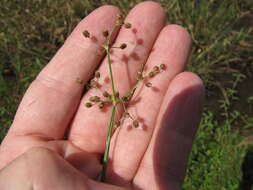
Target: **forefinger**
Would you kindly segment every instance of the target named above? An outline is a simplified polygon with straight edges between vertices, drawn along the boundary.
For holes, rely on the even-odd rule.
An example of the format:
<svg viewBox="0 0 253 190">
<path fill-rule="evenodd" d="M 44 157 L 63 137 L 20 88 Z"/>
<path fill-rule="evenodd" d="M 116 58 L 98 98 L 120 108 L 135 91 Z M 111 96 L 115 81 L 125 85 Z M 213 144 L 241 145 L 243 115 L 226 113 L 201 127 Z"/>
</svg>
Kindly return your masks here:
<svg viewBox="0 0 253 190">
<path fill-rule="evenodd" d="M 45 137 L 55 139 L 59 139 L 63 138 L 66 129 L 79 103 L 83 89 L 84 84 L 87 82 L 98 65 L 102 57 L 97 55 L 100 48 L 97 43 L 101 44 L 105 40 L 101 33 L 104 30 L 111 30 L 114 25 L 116 17 L 120 12 L 116 7 L 110 6 L 104 6 L 94 11 L 82 21 L 79 24 L 75 29 L 62 47 L 46 67 L 41 72 L 36 79 L 30 86 L 25 95 L 20 105 L 11 128 L 8 135 L 23 135 L 36 134 Z M 96 38 L 91 36 L 91 39 L 85 38 L 82 33 L 85 30 L 91 30 Z"/>
</svg>

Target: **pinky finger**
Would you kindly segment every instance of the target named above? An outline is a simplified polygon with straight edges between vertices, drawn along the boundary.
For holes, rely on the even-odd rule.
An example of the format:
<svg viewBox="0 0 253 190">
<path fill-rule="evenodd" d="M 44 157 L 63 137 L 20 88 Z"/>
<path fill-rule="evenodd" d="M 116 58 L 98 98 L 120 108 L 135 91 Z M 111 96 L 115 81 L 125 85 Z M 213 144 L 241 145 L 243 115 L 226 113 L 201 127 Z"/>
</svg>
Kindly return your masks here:
<svg viewBox="0 0 253 190">
<path fill-rule="evenodd" d="M 192 73 L 185 72 L 176 76 L 170 85 L 165 96 L 157 121 L 155 130 L 148 148 L 142 160 L 133 182 L 135 189 L 173 189 L 178 190 L 184 178 L 189 154 L 191 150 L 193 140 L 200 120 L 203 100 L 204 96 L 204 87 L 201 79 Z"/>
</svg>

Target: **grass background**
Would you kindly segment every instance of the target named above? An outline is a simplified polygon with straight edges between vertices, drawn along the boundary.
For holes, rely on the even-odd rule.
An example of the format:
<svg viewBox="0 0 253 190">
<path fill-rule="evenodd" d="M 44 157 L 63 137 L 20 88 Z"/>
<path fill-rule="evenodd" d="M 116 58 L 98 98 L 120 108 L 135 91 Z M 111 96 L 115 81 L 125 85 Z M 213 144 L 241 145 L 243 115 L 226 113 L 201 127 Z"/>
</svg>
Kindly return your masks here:
<svg viewBox="0 0 253 190">
<path fill-rule="evenodd" d="M 185 181 L 182 189 L 193 190 L 253 190 L 253 87 L 252 83 L 253 75 L 253 0 L 159 0 L 168 14 L 168 23 L 174 23 L 182 25 L 189 31 L 193 39 L 193 48 L 188 69 L 200 75 L 206 86 L 207 91 L 205 107 L 201 123 L 193 148 Z M 141 0 L 36 0 L 1 0 L 0 9 L 0 142 L 6 134 L 22 96 L 29 84 L 62 44 L 71 31 L 78 22 L 95 8 L 105 4 L 114 4 L 126 12 Z"/>
</svg>

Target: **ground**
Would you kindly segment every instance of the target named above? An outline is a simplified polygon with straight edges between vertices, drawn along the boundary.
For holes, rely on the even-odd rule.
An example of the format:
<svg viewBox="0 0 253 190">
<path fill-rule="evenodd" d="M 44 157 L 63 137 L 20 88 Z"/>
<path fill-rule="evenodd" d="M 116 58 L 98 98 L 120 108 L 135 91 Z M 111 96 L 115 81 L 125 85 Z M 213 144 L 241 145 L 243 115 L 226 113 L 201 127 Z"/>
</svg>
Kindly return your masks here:
<svg viewBox="0 0 253 190">
<path fill-rule="evenodd" d="M 204 1 L 196 0 L 160 0 L 168 15 L 168 23 L 174 23 L 182 25 L 188 30 L 193 39 L 192 55 L 187 70 L 197 73 L 204 81 L 207 93 L 202 120 L 193 148 L 185 181 L 182 189 L 193 190 L 253 190 L 253 172 L 251 171 L 253 160 L 253 90 L 252 86 L 253 72 L 253 0 L 208 0 Z M 117 5 L 125 12 L 142 0 L 71 0 L 28 0 L 24 1 L 16 0 L 2 0 L 0 7 L 0 116 L 0 140 L 4 137 L 12 121 L 19 102 L 28 86 L 43 66 L 47 63 L 64 41 L 75 25 L 84 17 L 95 8 L 105 4 Z"/>
</svg>

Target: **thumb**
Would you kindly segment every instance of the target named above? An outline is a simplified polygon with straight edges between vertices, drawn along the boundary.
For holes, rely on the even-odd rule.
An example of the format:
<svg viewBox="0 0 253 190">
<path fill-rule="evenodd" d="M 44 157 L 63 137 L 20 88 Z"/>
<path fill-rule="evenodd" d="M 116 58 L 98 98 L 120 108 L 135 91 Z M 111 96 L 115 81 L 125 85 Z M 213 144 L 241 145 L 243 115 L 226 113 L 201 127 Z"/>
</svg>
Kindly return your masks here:
<svg viewBox="0 0 253 190">
<path fill-rule="evenodd" d="M 0 171 L 0 189 L 3 190 L 31 190 L 29 189 L 38 190 L 42 189 L 53 190 L 117 190 L 123 190 L 123 189 L 113 186 L 93 181 L 73 167 L 70 164 L 57 154 L 50 150 L 49 149 L 36 147 L 37 148 L 31 148 L 30 150 L 23 154 Z"/>
</svg>

